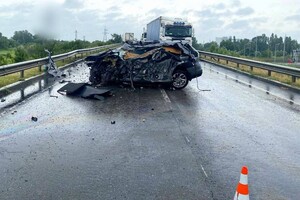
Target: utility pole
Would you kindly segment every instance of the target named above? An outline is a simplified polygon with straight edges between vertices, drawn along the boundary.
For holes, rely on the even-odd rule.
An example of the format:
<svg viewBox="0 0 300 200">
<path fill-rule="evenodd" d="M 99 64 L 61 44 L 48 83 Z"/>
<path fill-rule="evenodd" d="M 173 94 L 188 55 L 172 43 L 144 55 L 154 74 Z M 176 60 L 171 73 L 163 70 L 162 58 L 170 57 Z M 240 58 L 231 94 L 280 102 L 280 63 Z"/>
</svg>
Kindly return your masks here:
<svg viewBox="0 0 300 200">
<path fill-rule="evenodd" d="M 256 37 L 256 46 L 255 55 L 255 59 L 257 56 L 257 47 L 258 37 Z"/>
<path fill-rule="evenodd" d="M 284 42 L 283 55 L 283 64 L 285 61 L 285 55 L 286 41 L 286 34 L 284 38 Z"/>
<path fill-rule="evenodd" d="M 77 34 L 78 34 L 77 30 L 75 30 L 75 42 L 77 39 Z"/>
<path fill-rule="evenodd" d="M 275 44 L 275 52 L 274 63 L 276 63 L 277 50 L 277 46 L 281 44 L 279 43 L 277 44 Z"/>
<path fill-rule="evenodd" d="M 108 31 L 106 28 L 107 27 L 104 27 L 103 36 L 103 41 L 106 42 L 107 41 L 107 37 Z"/>
</svg>

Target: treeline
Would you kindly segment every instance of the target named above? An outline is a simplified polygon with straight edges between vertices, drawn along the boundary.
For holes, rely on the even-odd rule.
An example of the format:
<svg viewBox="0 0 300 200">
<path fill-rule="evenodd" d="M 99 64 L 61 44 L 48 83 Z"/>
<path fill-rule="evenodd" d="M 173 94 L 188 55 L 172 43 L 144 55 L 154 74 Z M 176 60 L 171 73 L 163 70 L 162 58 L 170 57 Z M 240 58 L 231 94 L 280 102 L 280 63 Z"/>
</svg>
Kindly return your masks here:
<svg viewBox="0 0 300 200">
<path fill-rule="evenodd" d="M 87 48 L 122 42 L 121 35 L 116 34 L 112 34 L 112 39 L 106 42 L 100 41 L 94 41 L 92 42 L 80 40 L 72 41 L 64 41 L 60 40 L 48 39 L 36 34 L 34 35 L 26 30 L 22 31 L 16 31 L 12 37 L 8 38 L 4 36 L 0 32 L 0 65 L 4 65 L 27 60 L 39 58 L 47 56 L 47 54 L 44 49 L 50 50 L 54 55 L 63 53 L 78 49 Z"/>
<path fill-rule="evenodd" d="M 261 57 L 262 58 L 271 58 L 275 56 L 282 57 L 284 54 L 287 58 L 292 56 L 292 51 L 300 48 L 300 44 L 296 40 L 289 37 L 279 37 L 275 34 L 271 34 L 271 36 L 267 38 L 266 34 L 262 34 L 261 36 L 257 36 L 251 39 L 238 39 L 234 36 L 222 41 L 219 46 L 216 42 L 212 42 L 203 44 L 199 44 L 195 37 L 193 40 L 193 45 L 196 49 L 217 53 L 235 56 Z"/>
</svg>

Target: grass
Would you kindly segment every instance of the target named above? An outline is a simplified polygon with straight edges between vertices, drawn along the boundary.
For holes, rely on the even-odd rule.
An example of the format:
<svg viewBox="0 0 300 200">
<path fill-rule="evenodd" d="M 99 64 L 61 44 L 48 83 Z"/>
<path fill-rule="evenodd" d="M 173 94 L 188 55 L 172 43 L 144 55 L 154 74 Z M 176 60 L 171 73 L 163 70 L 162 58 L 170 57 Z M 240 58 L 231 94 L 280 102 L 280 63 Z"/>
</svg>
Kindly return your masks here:
<svg viewBox="0 0 300 200">
<path fill-rule="evenodd" d="M 236 63 L 230 62 L 227 64 L 226 60 L 220 60 L 219 62 L 216 60 L 209 60 L 211 59 L 207 57 L 207 58 L 202 57 L 202 59 L 205 59 L 213 62 L 217 64 L 221 64 L 228 67 L 233 68 L 237 70 L 249 73 L 253 75 L 262 77 L 277 81 L 297 87 L 300 87 L 300 79 L 298 78 L 296 78 L 296 82 L 292 82 L 292 77 L 290 76 L 274 72 L 271 73 L 271 76 L 268 75 L 268 71 L 263 69 L 255 68 L 254 67 L 252 71 L 250 67 L 251 66 L 243 65 L 239 65 L 239 68 L 238 68 Z"/>
<path fill-rule="evenodd" d="M 13 57 L 14 55 L 14 50 L 12 49 L 9 49 L 5 50 L 0 50 L 0 55 L 4 55 L 8 53 L 12 54 Z"/>
</svg>

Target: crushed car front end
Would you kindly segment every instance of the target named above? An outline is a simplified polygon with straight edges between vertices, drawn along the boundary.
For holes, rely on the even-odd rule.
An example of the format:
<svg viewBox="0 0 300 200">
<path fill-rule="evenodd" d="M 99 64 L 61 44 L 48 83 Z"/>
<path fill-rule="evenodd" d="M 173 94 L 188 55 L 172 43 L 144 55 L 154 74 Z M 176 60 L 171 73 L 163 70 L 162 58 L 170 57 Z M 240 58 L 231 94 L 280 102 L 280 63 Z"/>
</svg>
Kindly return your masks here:
<svg viewBox="0 0 300 200">
<path fill-rule="evenodd" d="M 189 45 L 176 42 L 170 42 L 166 43 L 146 43 L 128 44 L 126 43 L 121 47 L 115 50 L 108 51 L 95 56 L 86 57 L 85 61 L 90 68 L 90 82 L 95 85 L 111 83 L 112 82 L 131 82 L 131 84 L 136 83 L 174 83 L 175 78 L 177 80 L 177 84 L 173 85 L 176 89 L 183 89 L 191 79 L 202 75 L 202 69 L 199 61 L 198 60 L 198 52 Z M 177 78 L 173 76 L 176 74 Z"/>
</svg>

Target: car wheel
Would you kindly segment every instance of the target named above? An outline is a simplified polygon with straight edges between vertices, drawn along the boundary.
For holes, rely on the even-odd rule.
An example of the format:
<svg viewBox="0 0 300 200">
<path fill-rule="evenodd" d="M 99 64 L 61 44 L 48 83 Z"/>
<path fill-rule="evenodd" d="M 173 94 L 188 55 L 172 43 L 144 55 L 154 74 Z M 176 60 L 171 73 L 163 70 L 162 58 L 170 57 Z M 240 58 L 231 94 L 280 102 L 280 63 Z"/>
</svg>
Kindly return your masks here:
<svg viewBox="0 0 300 200">
<path fill-rule="evenodd" d="M 172 81 L 173 79 L 172 86 L 173 87 L 178 90 L 185 88 L 188 84 L 189 80 L 188 81 L 187 73 L 185 71 L 179 70 L 175 70 L 172 76 Z"/>
</svg>

